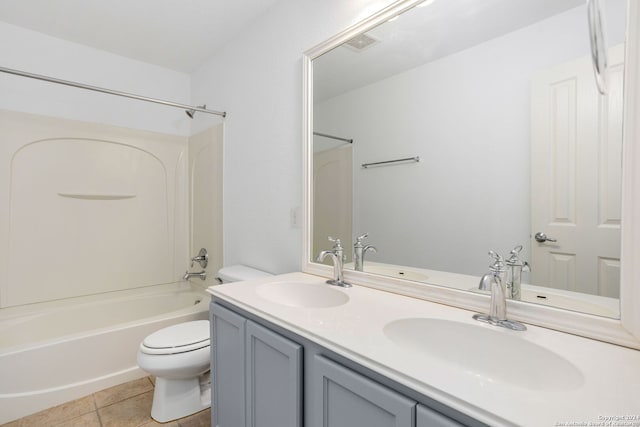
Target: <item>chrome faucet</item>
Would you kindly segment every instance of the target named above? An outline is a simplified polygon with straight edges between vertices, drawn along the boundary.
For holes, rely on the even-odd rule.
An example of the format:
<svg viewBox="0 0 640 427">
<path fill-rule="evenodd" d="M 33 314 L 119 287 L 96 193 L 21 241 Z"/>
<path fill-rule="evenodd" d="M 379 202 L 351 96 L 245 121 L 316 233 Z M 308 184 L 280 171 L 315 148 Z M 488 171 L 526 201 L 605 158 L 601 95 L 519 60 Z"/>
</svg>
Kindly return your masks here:
<svg viewBox="0 0 640 427">
<path fill-rule="evenodd" d="M 200 265 L 201 268 L 206 268 L 208 264 L 208 253 L 205 248 L 201 248 L 197 256 L 191 258 L 190 268 L 193 268 L 196 262 Z M 193 277 L 198 277 L 202 280 L 206 280 L 206 275 L 207 275 L 206 271 L 196 272 L 190 272 L 187 270 L 183 276 L 183 280 L 187 280 Z"/>
<path fill-rule="evenodd" d="M 518 331 L 522 331 L 526 330 L 526 326 L 516 321 L 508 320 L 507 315 L 506 294 L 503 285 L 506 271 L 504 259 L 499 255 L 493 251 L 489 251 L 489 255 L 494 258 L 494 262 L 490 267 L 490 272 L 482 276 L 478 289 L 491 291 L 491 297 L 490 310 L 488 315 L 480 314 L 474 314 L 473 317 L 476 320 Z"/>
<path fill-rule="evenodd" d="M 316 260 L 321 263 L 327 256 L 331 256 L 334 272 L 334 279 L 327 280 L 326 283 L 333 285 L 344 287 L 351 287 L 352 285 L 344 281 L 343 274 L 344 252 L 340 239 L 334 239 L 329 236 L 328 240 L 334 243 L 332 250 L 321 251 Z"/>
<path fill-rule="evenodd" d="M 523 272 L 531 271 L 529 264 L 526 261 L 524 262 L 520 259 L 519 255 L 523 248 L 523 245 L 518 245 L 510 252 L 510 256 L 506 261 L 506 297 L 512 299 L 517 300 L 521 300 L 521 277 Z"/>
<path fill-rule="evenodd" d="M 190 266 L 192 269 L 194 265 L 197 261 L 198 262 L 202 268 L 206 268 L 208 264 L 208 253 L 206 249 L 207 248 L 201 248 L 197 256 L 192 258 L 191 257 L 191 262 Z"/>
<path fill-rule="evenodd" d="M 205 272 L 207 271 L 195 272 L 190 272 L 187 270 L 184 275 L 182 279 L 187 280 L 193 277 L 198 277 L 202 280 L 206 280 L 207 273 Z"/>
<path fill-rule="evenodd" d="M 363 245 L 362 240 L 367 237 L 368 237 L 368 233 L 366 233 L 356 238 L 356 242 L 354 244 L 353 256 L 354 262 L 354 269 L 357 271 L 363 271 L 364 256 L 368 250 L 376 254 L 377 248 L 371 245 Z"/>
</svg>

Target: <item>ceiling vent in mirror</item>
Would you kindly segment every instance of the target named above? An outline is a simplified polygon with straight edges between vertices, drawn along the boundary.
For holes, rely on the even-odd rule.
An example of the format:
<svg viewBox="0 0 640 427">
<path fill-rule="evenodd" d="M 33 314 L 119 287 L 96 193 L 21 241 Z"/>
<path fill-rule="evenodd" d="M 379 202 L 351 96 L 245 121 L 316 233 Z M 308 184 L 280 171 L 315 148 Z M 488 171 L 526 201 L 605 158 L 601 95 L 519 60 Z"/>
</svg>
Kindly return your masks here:
<svg viewBox="0 0 640 427">
<path fill-rule="evenodd" d="M 348 41 L 343 45 L 353 51 L 358 52 L 362 51 L 366 49 L 379 42 L 379 40 L 365 33 L 358 35 Z"/>
</svg>

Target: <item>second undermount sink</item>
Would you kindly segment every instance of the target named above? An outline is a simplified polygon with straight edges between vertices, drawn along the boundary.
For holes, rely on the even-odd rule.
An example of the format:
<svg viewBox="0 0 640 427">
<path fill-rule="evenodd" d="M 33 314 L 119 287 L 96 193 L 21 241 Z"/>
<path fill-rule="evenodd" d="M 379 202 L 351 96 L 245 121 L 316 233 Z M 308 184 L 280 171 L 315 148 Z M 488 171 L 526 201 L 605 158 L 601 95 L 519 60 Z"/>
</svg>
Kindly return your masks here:
<svg viewBox="0 0 640 427">
<path fill-rule="evenodd" d="M 349 301 L 349 297 L 345 292 L 338 289 L 327 284 L 319 283 L 287 282 L 276 282 L 261 285 L 257 287 L 256 292 L 262 298 L 274 303 L 290 307 L 311 308 L 323 308 L 334 307 L 342 305 Z"/>
<path fill-rule="evenodd" d="M 384 328 L 384 334 L 397 345 L 409 351 L 413 351 L 436 358 L 462 369 L 469 374 L 491 382 L 500 382 L 534 390 L 570 390 L 578 388 L 584 383 L 584 376 L 573 364 L 561 356 L 518 335 L 525 333 L 506 330 L 497 330 L 490 326 L 477 325 L 435 318 L 407 318 L 389 322 Z"/>
</svg>

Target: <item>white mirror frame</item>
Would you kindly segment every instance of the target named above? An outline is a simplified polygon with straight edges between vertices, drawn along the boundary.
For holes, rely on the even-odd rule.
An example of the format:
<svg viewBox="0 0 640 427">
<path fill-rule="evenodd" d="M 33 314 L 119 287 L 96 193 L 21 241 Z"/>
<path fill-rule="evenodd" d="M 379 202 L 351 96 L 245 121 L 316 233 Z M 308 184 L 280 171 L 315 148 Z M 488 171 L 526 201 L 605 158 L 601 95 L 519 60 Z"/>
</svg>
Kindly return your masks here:
<svg viewBox="0 0 640 427">
<path fill-rule="evenodd" d="M 640 69 L 640 3 L 632 0 L 628 2 L 627 35 L 625 58 L 625 86 L 622 207 L 621 290 L 621 319 L 613 319 L 545 306 L 508 300 L 508 318 L 544 327 L 632 348 L 640 349 L 640 145 Z M 333 272 L 332 267 L 309 261 L 316 255 L 311 253 L 312 228 L 313 170 L 312 166 L 313 98 L 313 60 L 362 32 L 366 31 L 415 6 L 423 0 L 399 0 L 379 12 L 326 41 L 303 53 L 303 96 L 304 186 L 302 272 L 331 278 Z M 486 312 L 489 307 L 489 296 L 433 285 L 353 271 L 344 271 L 345 280 L 365 286 L 457 307 L 477 312 Z"/>
</svg>

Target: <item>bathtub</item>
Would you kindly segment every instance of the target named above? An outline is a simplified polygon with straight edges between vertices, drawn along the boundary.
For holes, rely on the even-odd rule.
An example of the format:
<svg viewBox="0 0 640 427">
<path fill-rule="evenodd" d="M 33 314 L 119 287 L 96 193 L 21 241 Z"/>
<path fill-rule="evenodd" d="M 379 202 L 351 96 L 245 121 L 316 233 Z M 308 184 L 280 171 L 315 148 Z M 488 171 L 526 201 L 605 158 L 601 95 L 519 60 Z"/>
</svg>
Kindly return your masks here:
<svg viewBox="0 0 640 427">
<path fill-rule="evenodd" d="M 163 327 L 179 322 L 208 318 L 209 297 L 202 285 L 181 282 L 144 288 L 4 309 L 0 310 L 0 425 L 30 414 L 92 393 L 146 375 L 136 364 L 136 356 L 139 344 L 146 335 Z"/>
</svg>

